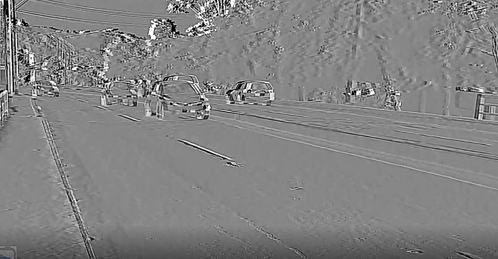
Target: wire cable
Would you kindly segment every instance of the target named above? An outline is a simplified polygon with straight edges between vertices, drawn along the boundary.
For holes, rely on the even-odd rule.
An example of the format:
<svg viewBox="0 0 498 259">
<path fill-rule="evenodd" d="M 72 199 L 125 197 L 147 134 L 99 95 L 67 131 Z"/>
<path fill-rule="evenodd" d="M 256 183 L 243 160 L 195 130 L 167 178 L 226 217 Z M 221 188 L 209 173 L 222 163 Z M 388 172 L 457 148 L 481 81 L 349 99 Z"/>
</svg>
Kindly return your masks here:
<svg viewBox="0 0 498 259">
<path fill-rule="evenodd" d="M 64 16 L 55 15 L 40 13 L 29 11 L 28 11 L 21 10 L 17 12 L 20 14 L 38 17 L 51 19 L 56 20 L 67 21 L 85 23 L 91 24 L 108 25 L 122 26 L 131 27 L 139 27 L 150 26 L 150 24 L 127 23 L 112 22 L 102 21 L 92 20 L 79 18 Z"/>
<path fill-rule="evenodd" d="M 15 5 L 15 10 L 17 10 L 26 4 L 29 0 L 22 0 L 22 1 Z"/>
<path fill-rule="evenodd" d="M 79 11 L 95 13 L 96 14 L 101 14 L 115 16 L 120 16 L 137 18 L 150 19 L 157 18 L 160 14 L 155 15 L 153 14 L 144 15 L 140 15 L 132 13 L 128 13 L 112 12 L 106 11 L 90 8 L 85 8 L 73 6 L 62 3 L 58 3 L 50 1 L 40 0 L 36 0 L 34 1 L 38 2 L 55 6 L 66 9 Z"/>
<path fill-rule="evenodd" d="M 160 17 L 166 14 L 156 13 L 134 12 L 121 10 L 117 10 L 101 8 L 94 7 L 81 5 L 71 4 L 58 1 L 50 0 L 33 0 L 35 1 L 47 4 L 53 5 L 64 8 L 89 12 L 96 12 L 98 13 L 119 16 L 138 17 L 145 18 L 155 18 Z"/>
</svg>

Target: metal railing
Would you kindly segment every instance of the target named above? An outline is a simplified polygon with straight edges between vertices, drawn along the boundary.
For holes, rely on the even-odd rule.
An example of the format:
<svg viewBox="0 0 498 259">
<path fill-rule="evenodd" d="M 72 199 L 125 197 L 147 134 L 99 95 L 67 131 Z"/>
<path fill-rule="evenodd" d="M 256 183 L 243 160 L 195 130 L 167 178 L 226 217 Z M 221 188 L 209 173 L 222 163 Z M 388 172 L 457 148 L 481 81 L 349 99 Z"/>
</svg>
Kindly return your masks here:
<svg viewBox="0 0 498 259">
<path fill-rule="evenodd" d="M 475 109 L 474 118 L 478 120 L 483 120 L 498 121 L 498 96 L 495 95 L 477 94 L 476 101 Z"/>
<path fill-rule="evenodd" d="M 4 125 L 6 121 L 9 116 L 9 98 L 8 91 L 6 90 L 2 90 L 0 93 L 0 127 L 2 127 Z"/>
</svg>

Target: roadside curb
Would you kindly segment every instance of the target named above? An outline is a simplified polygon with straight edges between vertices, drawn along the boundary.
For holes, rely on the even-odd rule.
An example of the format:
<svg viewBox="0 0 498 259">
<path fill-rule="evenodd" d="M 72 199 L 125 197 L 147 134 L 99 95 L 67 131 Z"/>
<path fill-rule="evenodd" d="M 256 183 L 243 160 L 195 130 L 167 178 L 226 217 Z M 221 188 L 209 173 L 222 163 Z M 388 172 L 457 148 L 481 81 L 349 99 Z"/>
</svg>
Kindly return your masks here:
<svg viewBox="0 0 498 259">
<path fill-rule="evenodd" d="M 50 148 L 51 154 L 53 159 L 55 163 L 61 179 L 63 183 L 66 194 L 70 203 L 80 231 L 81 235 L 83 239 L 88 256 L 91 259 L 97 259 L 91 243 L 91 238 L 85 225 L 82 215 L 72 188 L 69 182 L 67 174 L 64 170 L 63 165 L 60 158 L 59 152 L 54 139 L 49 123 L 43 116 L 43 112 L 41 107 L 37 104 L 36 99 L 30 99 L 30 104 L 33 111 L 39 119 L 43 129 L 47 141 Z"/>
</svg>

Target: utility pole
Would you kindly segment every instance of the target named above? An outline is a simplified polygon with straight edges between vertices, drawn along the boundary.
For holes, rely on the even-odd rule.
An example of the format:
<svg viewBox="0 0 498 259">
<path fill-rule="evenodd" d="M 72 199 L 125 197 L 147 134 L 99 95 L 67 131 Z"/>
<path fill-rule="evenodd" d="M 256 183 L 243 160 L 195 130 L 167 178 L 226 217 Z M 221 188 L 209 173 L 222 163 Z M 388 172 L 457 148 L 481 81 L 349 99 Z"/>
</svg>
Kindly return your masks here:
<svg viewBox="0 0 498 259">
<path fill-rule="evenodd" d="M 13 76 L 13 94 L 18 94 L 19 92 L 19 84 L 18 80 L 19 76 L 18 63 L 18 43 L 17 18 L 15 6 L 15 0 L 11 0 L 11 12 L 12 22 L 11 20 L 12 26 L 12 54 Z"/>
<path fill-rule="evenodd" d="M 58 63 L 57 70 L 57 83 L 60 84 L 62 80 L 59 73 L 60 73 L 61 64 L 61 53 L 60 55 L 61 50 L 60 41 L 55 37 L 53 38 L 56 40 L 57 52 L 57 65 Z"/>
<path fill-rule="evenodd" d="M 28 59 L 30 67 L 31 67 L 30 76 L 30 82 L 34 82 L 36 79 L 36 66 L 37 68 L 36 64 L 35 66 L 36 62 L 34 53 L 29 52 L 31 53 L 27 54 L 29 55 Z"/>
<path fill-rule="evenodd" d="M 66 47 L 64 43 L 59 39 L 58 39 L 60 43 L 61 47 L 61 56 L 62 72 L 63 85 L 66 85 L 67 83 L 66 78 L 67 80 L 66 62 Z"/>
<path fill-rule="evenodd" d="M 13 0 L 3 0 L 3 8 L 4 26 L 5 60 L 6 73 L 7 85 L 7 89 L 9 97 L 9 106 L 13 105 L 12 104 L 14 91 L 14 87 L 13 54 L 12 48 L 13 44 L 12 40 L 13 22 L 12 16 L 13 6 Z"/>
<path fill-rule="evenodd" d="M 71 49 L 69 52 L 69 53 L 67 61 L 67 69 L 69 70 L 69 74 L 67 79 L 67 83 L 70 85 L 72 85 L 72 61 L 73 53 Z"/>
</svg>

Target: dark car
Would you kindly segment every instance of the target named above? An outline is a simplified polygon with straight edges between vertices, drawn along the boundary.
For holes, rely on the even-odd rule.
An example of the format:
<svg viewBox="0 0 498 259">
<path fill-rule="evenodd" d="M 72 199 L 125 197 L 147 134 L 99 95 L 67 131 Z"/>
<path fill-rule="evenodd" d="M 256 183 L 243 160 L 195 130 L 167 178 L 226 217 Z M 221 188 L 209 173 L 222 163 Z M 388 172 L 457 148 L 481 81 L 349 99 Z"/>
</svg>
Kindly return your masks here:
<svg viewBox="0 0 498 259">
<path fill-rule="evenodd" d="M 157 114 L 161 116 L 165 116 L 165 112 L 169 112 L 173 114 L 179 113 L 195 113 L 197 119 L 205 120 L 209 118 L 211 107 L 209 100 L 198 84 L 190 81 L 182 81 L 166 80 L 157 82 L 153 86 L 153 94 L 159 98 L 157 110 Z"/>
<path fill-rule="evenodd" d="M 102 93 L 101 97 L 107 105 L 118 104 L 135 107 L 138 105 L 138 91 L 135 86 L 132 82 L 122 81 L 113 81 L 110 88 L 104 87 Z"/>
<path fill-rule="evenodd" d="M 226 104 L 253 104 L 270 105 L 275 100 L 275 96 L 274 89 L 271 83 L 266 81 L 252 80 L 244 80 L 238 82 L 234 84 L 232 88 L 225 93 Z"/>
</svg>

